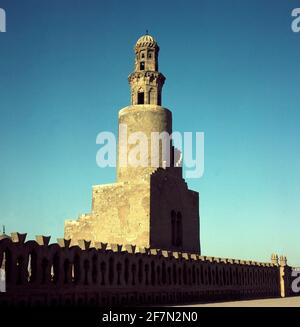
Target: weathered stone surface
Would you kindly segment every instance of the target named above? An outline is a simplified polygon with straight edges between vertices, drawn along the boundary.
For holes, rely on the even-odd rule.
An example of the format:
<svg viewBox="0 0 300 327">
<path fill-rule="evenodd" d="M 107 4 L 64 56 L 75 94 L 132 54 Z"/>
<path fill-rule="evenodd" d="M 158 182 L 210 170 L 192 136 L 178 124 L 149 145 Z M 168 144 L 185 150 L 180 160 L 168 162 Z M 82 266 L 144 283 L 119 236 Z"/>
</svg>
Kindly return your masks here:
<svg viewBox="0 0 300 327">
<path fill-rule="evenodd" d="M 177 158 L 179 153 L 174 147 L 171 140 L 166 138 L 156 146 L 152 137 L 153 132 L 159 134 L 164 133 L 171 136 L 172 132 L 172 112 L 161 105 L 162 89 L 165 78 L 158 70 L 158 56 L 159 48 L 152 36 L 145 36 L 136 44 L 135 71 L 128 77 L 131 88 L 131 105 L 119 111 L 119 135 L 117 169 L 117 182 L 113 184 L 93 186 L 91 212 L 80 216 L 77 220 L 69 220 L 65 222 L 65 232 L 64 237 L 71 240 L 72 245 L 78 244 L 78 239 L 90 239 L 93 246 L 97 242 L 116 244 L 134 244 L 138 247 L 158 248 L 164 250 L 195 253 L 200 255 L 199 222 L 199 194 L 190 190 L 182 176 L 182 169 L 179 163 L 181 159 Z M 138 166 L 130 165 L 130 153 L 138 145 L 129 141 L 132 136 L 142 132 L 146 140 L 147 147 L 144 161 Z M 164 154 L 162 148 L 166 149 Z"/>
</svg>

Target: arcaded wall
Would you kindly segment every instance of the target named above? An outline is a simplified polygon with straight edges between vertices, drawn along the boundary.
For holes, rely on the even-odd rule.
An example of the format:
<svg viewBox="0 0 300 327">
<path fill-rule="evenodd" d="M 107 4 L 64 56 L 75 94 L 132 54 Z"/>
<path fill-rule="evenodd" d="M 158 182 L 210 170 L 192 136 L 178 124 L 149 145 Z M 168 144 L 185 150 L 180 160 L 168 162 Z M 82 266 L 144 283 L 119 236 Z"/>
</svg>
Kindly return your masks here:
<svg viewBox="0 0 300 327">
<path fill-rule="evenodd" d="M 157 304 L 175 304 L 214 300 L 224 300 L 275 297 L 280 297 L 280 274 L 278 265 L 269 263 L 207 257 L 191 254 L 143 248 L 136 248 L 132 246 L 124 247 L 111 244 L 96 244 L 96 248 L 89 248 L 89 243 L 82 241 L 79 246 L 69 247 L 69 242 L 65 240 L 59 240 L 59 244 L 48 245 L 49 239 L 39 236 L 36 241 L 25 242 L 23 235 L 15 234 L 13 240 L 5 239 L 0 241 L 0 264 L 6 273 L 7 293 L 0 293 L 0 304 L 57 305 L 80 305 Z M 286 276 L 289 276 L 290 267 L 285 266 Z"/>
</svg>

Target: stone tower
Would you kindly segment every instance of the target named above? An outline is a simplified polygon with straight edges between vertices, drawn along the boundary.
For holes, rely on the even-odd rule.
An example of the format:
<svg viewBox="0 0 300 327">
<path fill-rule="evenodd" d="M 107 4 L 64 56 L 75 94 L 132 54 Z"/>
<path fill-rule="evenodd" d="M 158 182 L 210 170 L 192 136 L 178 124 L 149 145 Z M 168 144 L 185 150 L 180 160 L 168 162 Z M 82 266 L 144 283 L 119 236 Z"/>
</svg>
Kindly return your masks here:
<svg viewBox="0 0 300 327">
<path fill-rule="evenodd" d="M 199 220 L 199 196 L 197 192 L 189 190 L 185 181 L 182 176 L 182 169 L 179 161 L 176 157 L 172 141 L 166 135 L 172 135 L 172 113 L 162 106 L 162 89 L 166 78 L 158 70 L 158 64 L 159 46 L 151 35 L 143 35 L 137 42 L 135 46 L 135 58 L 134 71 L 128 78 L 131 90 L 131 105 L 120 110 L 119 115 L 119 134 L 117 176 L 117 182 L 113 184 L 93 186 L 92 209 L 91 213 L 82 215 L 75 221 L 71 220 L 65 221 L 65 239 L 72 239 L 72 245 L 77 244 L 80 239 L 90 240 L 96 242 L 138 245 L 138 247 L 148 247 L 185 252 L 200 253 Z M 132 142 L 132 136 L 142 134 L 146 137 L 148 152 L 144 153 L 143 159 L 137 167 L 130 164 L 130 154 L 136 147 L 136 143 Z M 152 138 L 153 132 L 160 135 L 159 143 Z"/>
<path fill-rule="evenodd" d="M 135 63 L 134 72 L 129 77 L 129 81 L 131 88 L 131 104 L 134 105 L 146 104 L 157 105 L 161 106 L 161 97 L 162 89 L 165 79 L 165 78 L 158 70 L 158 60 L 159 48 L 155 40 L 150 35 L 145 35 L 140 38 L 136 44 L 135 49 Z"/>
</svg>

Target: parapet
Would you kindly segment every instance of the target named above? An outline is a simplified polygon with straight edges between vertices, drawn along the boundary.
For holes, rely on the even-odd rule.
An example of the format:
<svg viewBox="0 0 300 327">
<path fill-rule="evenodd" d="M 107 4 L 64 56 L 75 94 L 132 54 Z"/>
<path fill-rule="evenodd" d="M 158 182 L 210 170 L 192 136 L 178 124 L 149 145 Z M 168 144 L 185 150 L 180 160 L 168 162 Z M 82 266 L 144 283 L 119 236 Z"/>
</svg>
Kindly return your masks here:
<svg viewBox="0 0 300 327">
<path fill-rule="evenodd" d="M 0 240 L 0 248 L 3 241 L 7 244 L 12 243 L 21 245 L 25 245 L 29 242 L 34 244 L 38 247 L 47 247 L 52 246 L 55 244 L 62 248 L 66 249 L 79 248 L 83 251 L 88 251 L 93 249 L 97 251 L 119 253 L 123 254 L 138 255 L 150 256 L 159 258 L 162 257 L 166 259 L 170 259 L 182 261 L 187 261 L 200 262 L 210 264 L 230 265 L 247 266 L 270 267 L 277 266 L 278 255 L 273 254 L 271 258 L 271 263 L 261 262 L 246 260 L 227 258 L 223 258 L 207 256 L 200 256 L 199 254 L 191 253 L 186 253 L 175 251 L 171 251 L 163 249 L 158 249 L 142 247 L 137 247 L 136 245 L 126 244 L 113 244 L 109 243 L 95 242 L 94 246 L 91 246 L 91 241 L 82 239 L 83 240 L 78 240 L 78 245 L 74 246 L 71 246 L 71 239 L 58 238 L 56 243 L 49 244 L 50 242 L 51 236 L 37 235 L 35 241 L 29 241 L 25 242 L 27 234 L 23 234 L 18 232 L 12 232 L 10 238 L 7 238 Z M 281 256 L 279 261 L 281 266 L 287 266 L 287 260 L 285 256 Z"/>
</svg>

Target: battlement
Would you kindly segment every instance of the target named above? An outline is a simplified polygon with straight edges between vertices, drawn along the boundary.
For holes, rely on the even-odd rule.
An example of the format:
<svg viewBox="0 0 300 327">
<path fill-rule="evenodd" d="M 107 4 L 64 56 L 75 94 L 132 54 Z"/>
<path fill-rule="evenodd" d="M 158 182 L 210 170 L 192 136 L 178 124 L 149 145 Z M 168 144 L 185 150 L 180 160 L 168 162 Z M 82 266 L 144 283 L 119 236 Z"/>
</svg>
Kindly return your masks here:
<svg viewBox="0 0 300 327">
<path fill-rule="evenodd" d="M 197 254 L 169 251 L 129 245 L 112 244 L 97 242 L 93 248 L 90 241 L 80 239 L 77 246 L 71 246 L 71 240 L 63 239 L 58 239 L 56 243 L 50 245 L 50 236 L 37 235 L 35 240 L 26 241 L 26 234 L 12 233 L 10 238 L 0 239 L 0 265 L 5 272 L 6 293 L 0 293 L 0 303 L 20 304 L 19 303 L 34 305 L 38 303 L 42 305 L 63 305 L 67 303 L 73 305 L 94 303 L 95 305 L 132 304 L 175 303 L 231 299 L 270 297 L 281 296 L 279 267 L 274 264 L 251 261 L 201 256 Z M 286 266 L 283 267 L 287 277 L 290 267 Z"/>
</svg>

